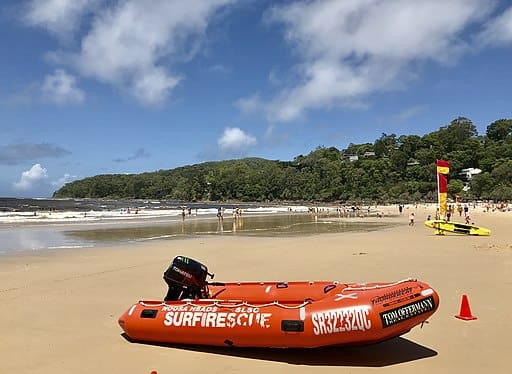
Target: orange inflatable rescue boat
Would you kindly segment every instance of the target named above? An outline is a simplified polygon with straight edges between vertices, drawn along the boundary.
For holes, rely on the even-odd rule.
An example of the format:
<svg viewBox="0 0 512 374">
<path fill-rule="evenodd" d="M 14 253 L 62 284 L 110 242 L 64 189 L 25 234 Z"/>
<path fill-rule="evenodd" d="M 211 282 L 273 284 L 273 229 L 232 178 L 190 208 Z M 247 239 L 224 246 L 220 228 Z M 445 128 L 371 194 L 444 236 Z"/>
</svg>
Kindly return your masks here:
<svg viewBox="0 0 512 374">
<path fill-rule="evenodd" d="M 334 345 L 355 345 L 375 343 L 402 335 L 414 327 L 424 322 L 438 309 L 439 295 L 428 285 L 412 278 L 392 283 L 347 284 L 334 281 L 298 282 L 206 282 L 208 271 L 205 266 L 194 260 L 178 255 L 163 275 L 169 289 L 164 301 L 141 301 L 129 307 L 118 321 L 126 336 L 133 341 L 161 343 L 249 347 L 316 347 Z"/>
</svg>

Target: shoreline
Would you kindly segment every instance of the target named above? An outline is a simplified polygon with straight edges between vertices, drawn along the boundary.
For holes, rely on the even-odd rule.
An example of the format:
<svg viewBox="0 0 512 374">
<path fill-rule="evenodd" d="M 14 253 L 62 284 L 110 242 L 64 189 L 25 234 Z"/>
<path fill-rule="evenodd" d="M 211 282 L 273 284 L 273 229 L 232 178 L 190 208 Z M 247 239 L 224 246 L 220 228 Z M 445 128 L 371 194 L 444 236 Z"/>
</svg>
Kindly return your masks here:
<svg viewBox="0 0 512 374">
<path fill-rule="evenodd" d="M 73 248 L 78 249 L 101 246 L 130 245 L 140 242 L 186 238 L 215 235 L 300 236 L 302 230 L 304 235 L 356 230 L 365 230 L 365 224 L 368 228 L 395 224 L 398 214 L 391 213 L 390 207 L 382 208 L 388 211 L 384 214 L 382 209 L 365 210 L 360 212 L 360 216 L 354 217 L 356 212 L 345 213 L 345 218 L 341 211 L 328 207 L 322 207 L 315 211 L 306 211 L 304 207 L 279 207 L 279 209 L 256 208 L 239 215 L 232 211 L 226 210 L 221 221 L 217 215 L 209 210 L 193 213 L 184 217 L 175 213 L 170 215 L 165 212 L 156 216 L 142 212 L 138 214 L 126 214 L 122 217 L 110 216 L 104 219 L 60 221 L 41 221 L 37 220 L 22 222 L 0 223 L 0 257 L 13 253 L 25 252 L 29 253 L 56 249 Z"/>
<path fill-rule="evenodd" d="M 12 253 L 30 254 L 48 250 L 79 249 L 104 246 L 111 247 L 118 245 L 134 245 L 153 242 L 216 236 L 300 236 L 318 235 L 335 232 L 381 230 L 394 225 L 404 225 L 408 223 L 408 217 L 411 212 L 415 213 L 416 224 L 422 224 L 428 215 L 433 216 L 436 204 L 412 204 L 403 206 L 402 212 L 398 212 L 398 206 L 376 206 L 356 211 L 347 210 L 343 212 L 331 207 L 317 207 L 314 211 L 294 210 L 290 207 L 272 211 L 262 210 L 247 212 L 240 216 L 225 211 L 223 220 L 219 221 L 215 214 L 209 213 L 187 215 L 184 220 L 180 215 L 161 215 L 157 217 L 144 215 L 133 214 L 128 218 L 118 219 L 114 217 L 106 219 L 90 221 L 49 222 L 0 223 L 0 259 Z M 506 214 L 510 212 L 493 211 L 487 212 L 485 207 L 478 206 L 470 211 L 473 223 L 478 216 L 483 217 L 494 214 Z M 293 230 L 287 233 L 281 229 L 271 229 L 275 226 L 279 227 L 283 224 Z M 455 214 L 453 221 L 462 223 L 463 218 Z M 258 226 L 254 228 L 254 222 L 264 222 L 269 221 Z M 292 220 L 287 223 L 281 220 Z M 301 229 L 299 223 L 305 226 Z M 311 227 L 307 228 L 308 221 Z"/>
<path fill-rule="evenodd" d="M 246 215 L 245 217 L 229 217 L 219 221 L 217 217 L 204 215 L 186 219 L 158 220 L 144 219 L 116 222 L 98 222 L 40 225 L 19 225 L 7 228 L 0 228 L 0 236 L 2 240 L 0 247 L 0 259 L 12 253 L 19 255 L 66 249 L 80 250 L 85 248 L 100 247 L 129 246 L 146 243 L 206 238 L 219 236 L 282 237 L 312 236 L 328 233 L 381 230 L 395 225 L 404 224 L 395 217 L 380 218 L 370 217 L 344 218 L 326 215 L 312 215 L 308 213 L 277 213 L 271 214 Z"/>
</svg>

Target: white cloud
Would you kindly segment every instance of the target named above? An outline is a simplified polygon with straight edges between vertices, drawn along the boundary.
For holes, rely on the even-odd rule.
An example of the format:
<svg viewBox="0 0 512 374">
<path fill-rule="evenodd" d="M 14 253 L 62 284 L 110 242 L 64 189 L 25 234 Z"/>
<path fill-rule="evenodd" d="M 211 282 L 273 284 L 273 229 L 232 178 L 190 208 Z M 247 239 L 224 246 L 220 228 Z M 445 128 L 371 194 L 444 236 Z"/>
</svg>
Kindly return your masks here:
<svg viewBox="0 0 512 374">
<path fill-rule="evenodd" d="M 226 74 L 230 73 L 231 71 L 231 69 L 229 67 L 219 63 L 220 64 L 215 64 L 211 66 L 210 66 L 208 70 L 215 73 Z"/>
<path fill-rule="evenodd" d="M 34 164 L 31 169 L 23 172 L 21 176 L 19 181 L 14 183 L 13 186 L 15 189 L 25 191 L 29 190 L 33 188 L 39 184 L 44 180 L 48 178 L 47 170 L 39 164 Z"/>
<path fill-rule="evenodd" d="M 25 19 L 31 25 L 44 27 L 50 32 L 57 35 L 60 40 L 69 39 L 69 34 L 80 28 L 86 31 L 81 38 L 80 46 L 77 52 L 65 48 L 61 50 L 46 53 L 50 62 L 76 69 L 80 74 L 120 88 L 144 105 L 158 105 L 164 101 L 183 79 L 182 75 L 173 71 L 173 66 L 192 58 L 199 51 L 199 47 L 204 40 L 209 22 L 222 8 L 239 0 L 153 0 L 149 2 L 145 0 L 108 1 L 104 0 L 31 0 Z"/>
<path fill-rule="evenodd" d="M 512 43 L 512 7 L 510 7 L 502 14 L 494 19 L 490 20 L 486 25 L 484 29 L 478 38 L 480 42 L 484 45 L 498 45 Z"/>
<path fill-rule="evenodd" d="M 232 0 L 212 0 L 208 1 L 196 0 L 154 0 L 149 7 L 146 1 L 138 0 L 123 1 L 112 8 L 104 8 L 101 13 L 96 14 L 90 31 L 82 40 L 80 52 L 68 57 L 83 74 L 126 89 L 132 95 L 141 103 L 149 105 L 158 104 L 165 100 L 182 79 L 181 75 L 170 71 L 168 67 L 187 58 L 196 53 L 195 45 L 201 41 L 211 17 L 222 7 L 232 2 Z"/>
<path fill-rule="evenodd" d="M 147 105 L 155 105 L 163 102 L 173 88 L 177 86 L 181 78 L 176 76 L 169 76 L 162 68 L 154 67 L 156 68 L 150 69 L 139 75 L 134 77 L 131 88 L 134 97 L 140 102 Z"/>
<path fill-rule="evenodd" d="M 49 102 L 59 105 L 83 103 L 86 94 L 76 85 L 76 79 L 74 76 L 67 73 L 62 69 L 56 69 L 53 74 L 46 76 L 41 86 L 41 92 L 43 96 L 43 100 Z"/>
<path fill-rule="evenodd" d="M 258 94 L 255 94 L 249 97 L 239 99 L 235 102 L 235 106 L 243 113 L 249 115 L 257 113 L 265 109 L 265 104 Z"/>
<path fill-rule="evenodd" d="M 33 0 L 28 3 L 25 19 L 31 25 L 44 27 L 53 33 L 58 35 L 63 38 L 67 38 L 80 24 L 80 18 L 85 14 L 94 9 L 102 0 Z"/>
<path fill-rule="evenodd" d="M 296 2 L 272 8 L 266 15 L 268 21 L 283 24 L 285 28 L 285 38 L 300 58 L 300 62 L 296 67 L 296 83 L 285 88 L 267 105 L 268 117 L 273 121 L 281 122 L 295 120 L 309 110 L 345 106 L 360 106 L 363 99 L 371 94 L 401 87 L 410 79 L 414 65 L 426 61 L 434 61 L 440 63 L 452 63 L 469 48 L 460 35 L 468 25 L 487 16 L 493 8 L 493 3 L 485 0 L 442 0 L 420 1 L 398 0 L 363 0 L 357 1 L 313 0 Z"/>
<path fill-rule="evenodd" d="M 222 136 L 218 140 L 218 145 L 222 153 L 237 155 L 246 154 L 251 147 L 255 146 L 257 142 L 256 138 L 246 133 L 239 128 L 235 127 L 231 128 L 229 127 L 224 130 Z"/>
</svg>

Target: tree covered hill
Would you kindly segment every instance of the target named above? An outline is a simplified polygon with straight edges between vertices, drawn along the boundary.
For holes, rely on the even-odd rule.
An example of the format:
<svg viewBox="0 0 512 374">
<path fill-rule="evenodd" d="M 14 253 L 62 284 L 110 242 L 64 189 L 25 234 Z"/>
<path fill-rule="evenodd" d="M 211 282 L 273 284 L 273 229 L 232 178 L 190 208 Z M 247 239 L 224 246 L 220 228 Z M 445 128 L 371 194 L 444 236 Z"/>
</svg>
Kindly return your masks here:
<svg viewBox="0 0 512 374">
<path fill-rule="evenodd" d="M 372 143 L 350 145 L 341 151 L 334 147 L 319 147 L 307 155 L 299 155 L 292 161 L 277 161 L 254 158 L 203 163 L 166 170 L 136 174 L 120 174 L 100 175 L 70 182 L 54 193 L 54 197 L 90 198 L 163 199 L 178 201 L 269 201 L 280 200 L 303 201 L 372 201 L 385 202 L 402 201 L 437 201 L 435 160 L 440 159 L 448 160 L 451 164 L 449 179 L 449 196 L 459 194 L 464 198 L 479 199 L 512 200 L 512 119 L 497 120 L 489 125 L 485 135 L 479 135 L 471 120 L 459 116 L 448 125 L 423 136 L 384 134 Z M 462 171 L 468 168 L 482 169 L 481 173 L 468 180 Z"/>
</svg>

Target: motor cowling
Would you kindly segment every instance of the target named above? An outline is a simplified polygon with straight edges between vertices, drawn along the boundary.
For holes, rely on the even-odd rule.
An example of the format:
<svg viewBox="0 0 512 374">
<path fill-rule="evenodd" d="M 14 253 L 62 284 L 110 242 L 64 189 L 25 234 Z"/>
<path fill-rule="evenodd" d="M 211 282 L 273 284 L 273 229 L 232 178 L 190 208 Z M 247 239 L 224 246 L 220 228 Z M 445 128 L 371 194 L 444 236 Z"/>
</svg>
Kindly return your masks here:
<svg viewBox="0 0 512 374">
<path fill-rule="evenodd" d="M 163 277 L 169 288 L 164 300 L 167 301 L 173 301 L 185 299 L 207 298 L 208 292 L 206 278 L 209 273 L 207 267 L 195 260 L 182 256 L 175 257 L 170 265 L 164 273 Z"/>
</svg>

